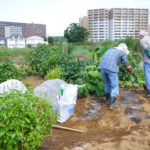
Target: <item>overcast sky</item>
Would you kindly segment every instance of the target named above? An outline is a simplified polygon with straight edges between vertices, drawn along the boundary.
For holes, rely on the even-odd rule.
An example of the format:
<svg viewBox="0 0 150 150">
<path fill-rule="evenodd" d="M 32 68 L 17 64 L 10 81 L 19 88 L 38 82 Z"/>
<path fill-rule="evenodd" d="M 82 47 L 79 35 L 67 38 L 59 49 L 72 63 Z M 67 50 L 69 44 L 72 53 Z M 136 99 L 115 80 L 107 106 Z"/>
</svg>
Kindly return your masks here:
<svg viewBox="0 0 150 150">
<path fill-rule="evenodd" d="M 50 36 L 59 35 L 63 35 L 64 31 L 69 25 L 71 23 L 78 23 L 79 21 L 79 17 L 85 16 L 86 15 L 87 17 L 87 10 L 91 9 L 104 8 L 117 8 L 115 7 L 124 8 L 148 8 L 150 11 L 150 0 L 0 0 L 0 21 L 6 21 L 19 22 L 32 23 L 30 22 L 37 23 L 46 24 L 47 30 L 47 34 Z"/>
</svg>

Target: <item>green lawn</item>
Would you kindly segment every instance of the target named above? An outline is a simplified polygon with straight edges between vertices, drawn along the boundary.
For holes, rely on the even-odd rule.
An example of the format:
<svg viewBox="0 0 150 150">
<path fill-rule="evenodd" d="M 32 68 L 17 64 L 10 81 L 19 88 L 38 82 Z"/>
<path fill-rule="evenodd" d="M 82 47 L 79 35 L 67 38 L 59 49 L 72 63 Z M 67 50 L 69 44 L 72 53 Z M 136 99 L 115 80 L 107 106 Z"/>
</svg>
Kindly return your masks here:
<svg viewBox="0 0 150 150">
<path fill-rule="evenodd" d="M 24 57 L 30 54 L 30 52 L 34 49 L 30 48 L 0 48 L 0 62 L 7 61 L 10 59 L 7 57 L 14 56 L 23 56 Z"/>
<path fill-rule="evenodd" d="M 76 56 L 80 55 L 89 56 L 89 50 L 85 49 L 77 49 L 72 51 L 72 56 Z"/>
<path fill-rule="evenodd" d="M 0 56 L 25 56 L 29 54 L 33 49 L 31 48 L 0 48 Z"/>
</svg>

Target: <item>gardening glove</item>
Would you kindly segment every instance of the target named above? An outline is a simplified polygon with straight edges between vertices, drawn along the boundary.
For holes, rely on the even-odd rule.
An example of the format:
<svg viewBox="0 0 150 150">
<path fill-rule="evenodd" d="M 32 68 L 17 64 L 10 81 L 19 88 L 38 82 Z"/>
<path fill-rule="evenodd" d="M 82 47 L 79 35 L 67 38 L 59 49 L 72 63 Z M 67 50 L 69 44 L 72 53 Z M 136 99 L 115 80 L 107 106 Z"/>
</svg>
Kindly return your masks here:
<svg viewBox="0 0 150 150">
<path fill-rule="evenodd" d="M 133 75 L 134 81 L 136 84 L 138 80 L 135 74 Z"/>
<path fill-rule="evenodd" d="M 134 75 L 134 71 L 129 63 L 128 65 L 127 63 L 126 68 L 132 75 Z"/>
</svg>

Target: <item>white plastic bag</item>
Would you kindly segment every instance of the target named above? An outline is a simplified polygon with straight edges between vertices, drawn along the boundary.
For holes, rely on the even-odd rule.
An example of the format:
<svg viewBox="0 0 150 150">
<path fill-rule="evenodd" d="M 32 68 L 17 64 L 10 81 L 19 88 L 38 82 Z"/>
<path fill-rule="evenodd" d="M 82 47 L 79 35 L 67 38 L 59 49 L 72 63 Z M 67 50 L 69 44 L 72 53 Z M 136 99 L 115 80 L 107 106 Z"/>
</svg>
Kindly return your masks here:
<svg viewBox="0 0 150 150">
<path fill-rule="evenodd" d="M 58 107 L 59 92 L 60 86 L 61 84 L 65 84 L 66 82 L 62 80 L 58 79 L 51 79 L 53 80 L 48 80 L 44 82 L 40 85 L 35 88 L 34 87 L 34 91 L 35 95 L 41 98 L 45 99 L 50 103 L 52 104 L 54 113 L 58 113 L 58 109 L 59 105 Z"/>
<path fill-rule="evenodd" d="M 11 79 L 9 80 L 8 80 L 0 84 L 0 93 L 9 92 L 13 89 L 21 91 L 22 93 L 26 93 L 24 92 L 28 90 L 27 89 L 24 84 L 20 81 L 15 79 Z"/>
<path fill-rule="evenodd" d="M 77 85 L 67 84 L 63 84 L 60 86 L 59 99 L 58 103 L 59 105 L 59 112 L 60 116 L 58 120 L 57 121 L 61 123 L 65 122 L 67 120 L 73 115 L 76 102 L 77 97 L 77 93 L 78 87 Z"/>
<path fill-rule="evenodd" d="M 54 113 L 58 113 L 59 115 L 59 119 L 57 121 L 61 123 L 65 122 L 67 120 L 73 115 L 77 97 L 77 92 L 78 86 L 76 85 L 68 84 L 64 81 L 59 79 L 55 79 L 51 80 L 48 80 L 43 83 L 39 86 L 34 89 L 34 91 L 35 95 L 41 98 L 44 98 L 52 104 Z"/>
</svg>

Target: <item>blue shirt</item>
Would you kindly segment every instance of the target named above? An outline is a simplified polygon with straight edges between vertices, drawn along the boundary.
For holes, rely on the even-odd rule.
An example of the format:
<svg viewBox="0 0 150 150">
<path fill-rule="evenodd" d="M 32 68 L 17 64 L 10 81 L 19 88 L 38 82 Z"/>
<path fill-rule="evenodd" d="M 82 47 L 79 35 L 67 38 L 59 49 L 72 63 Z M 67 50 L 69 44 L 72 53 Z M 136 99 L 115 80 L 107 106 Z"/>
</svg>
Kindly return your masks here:
<svg viewBox="0 0 150 150">
<path fill-rule="evenodd" d="M 113 72 L 119 72 L 119 66 L 120 62 L 123 62 L 125 66 L 126 65 L 129 64 L 127 55 L 122 51 L 118 49 L 114 48 L 111 49 L 107 50 L 109 51 L 106 51 L 98 67 L 98 69 L 105 69 L 109 70 Z"/>
</svg>

